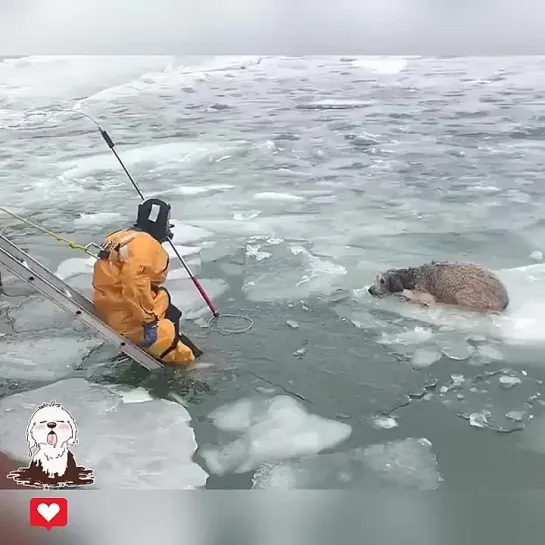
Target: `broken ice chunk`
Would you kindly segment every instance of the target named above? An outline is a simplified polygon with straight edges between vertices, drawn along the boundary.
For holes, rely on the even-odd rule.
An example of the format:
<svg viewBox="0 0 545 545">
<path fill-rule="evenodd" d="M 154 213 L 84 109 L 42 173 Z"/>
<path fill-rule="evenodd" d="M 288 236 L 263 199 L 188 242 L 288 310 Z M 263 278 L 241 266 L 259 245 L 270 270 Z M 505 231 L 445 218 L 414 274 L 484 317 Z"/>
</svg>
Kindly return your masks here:
<svg viewBox="0 0 545 545">
<path fill-rule="evenodd" d="M 374 427 L 378 429 L 392 429 L 398 426 L 398 424 L 395 418 L 387 416 L 378 416 L 373 418 L 372 422 Z"/>
<path fill-rule="evenodd" d="M 284 490 L 295 489 L 300 485 L 300 481 L 305 479 L 298 478 L 299 469 L 297 461 L 294 464 L 295 468 L 290 464 L 283 465 L 279 464 L 271 464 L 267 463 L 260 466 L 255 472 L 252 478 L 252 489 L 280 489 Z M 302 477 L 307 477 L 304 473 Z M 302 472 L 306 473 L 304 468 Z"/>
<path fill-rule="evenodd" d="M 169 289 L 172 301 L 183 313 L 185 319 L 191 320 L 198 319 L 210 312 L 208 307 L 196 289 L 192 281 L 188 280 L 173 281 L 173 287 Z M 216 299 L 222 295 L 228 289 L 228 285 L 223 279 L 201 279 L 200 282 L 212 300 Z"/>
<path fill-rule="evenodd" d="M 473 413 L 469 415 L 469 422 L 472 427 L 479 428 L 486 428 L 488 425 L 488 421 L 487 416 L 481 413 Z"/>
<path fill-rule="evenodd" d="M 411 362 L 412 367 L 416 369 L 420 369 L 425 368 L 430 366 L 441 358 L 442 354 L 436 350 L 432 350 L 423 348 L 418 348 L 413 354 Z"/>
<path fill-rule="evenodd" d="M 452 374 L 451 377 L 452 381 L 451 386 L 451 388 L 459 388 L 463 386 L 465 381 L 465 377 L 463 375 L 459 374 Z"/>
<path fill-rule="evenodd" d="M 248 258 L 252 257 L 256 259 L 258 262 L 270 257 L 271 257 L 271 253 L 263 251 L 261 251 L 261 245 L 257 244 L 258 245 L 252 245 L 248 244 L 246 247 L 246 255 Z"/>
<path fill-rule="evenodd" d="M 523 411 L 519 411 L 513 410 L 506 413 L 506 417 L 510 419 L 518 422 L 522 421 L 526 413 Z"/>
<path fill-rule="evenodd" d="M 248 429 L 252 423 L 252 415 L 255 411 L 255 406 L 250 399 L 242 399 L 234 403 L 219 408 L 212 412 L 209 416 L 215 426 L 220 429 L 226 431 L 237 431 L 242 432 Z"/>
<path fill-rule="evenodd" d="M 465 381 L 465 376 L 457 374 L 453 374 L 451 377 L 451 381 L 449 385 L 443 386 L 440 389 L 440 394 L 444 394 L 452 390 L 460 389 L 464 385 Z"/>
<path fill-rule="evenodd" d="M 351 427 L 347 424 L 327 419 L 308 413 L 298 402 L 287 396 L 278 396 L 269 401 L 247 400 L 240 400 L 237 404 L 218 409 L 215 413 L 215 420 L 225 428 L 245 430 L 244 434 L 238 439 L 221 448 L 203 448 L 201 454 L 210 470 L 218 474 L 224 474 L 228 472 L 242 473 L 254 469 L 264 462 L 276 461 L 294 457 L 309 456 L 335 446 L 348 438 L 351 433 Z"/>
<path fill-rule="evenodd" d="M 141 387 L 137 388 L 132 388 L 120 385 L 114 385 L 112 386 L 108 386 L 111 391 L 120 396 L 123 402 L 127 404 L 134 403 L 142 403 L 154 400 L 151 396 L 148 391 Z"/>
<path fill-rule="evenodd" d="M 261 211 L 253 210 L 249 210 L 251 211 L 245 211 L 238 213 L 233 214 L 233 219 L 237 221 L 244 221 L 253 219 L 257 217 L 261 214 Z"/>
<path fill-rule="evenodd" d="M 273 388 L 269 388 L 262 386 L 259 386 L 255 387 L 255 390 L 260 393 L 266 395 L 274 394 L 276 390 Z"/>
<path fill-rule="evenodd" d="M 174 226 L 172 230 L 173 232 L 173 237 L 172 242 L 176 244 L 182 244 L 191 243 L 212 237 L 213 233 L 205 229 L 190 225 L 184 224 L 178 220 L 172 219 L 171 222 Z"/>
<path fill-rule="evenodd" d="M 433 337 L 433 334 L 431 330 L 417 325 L 413 330 L 404 331 L 400 333 L 390 334 L 383 332 L 380 340 L 376 341 L 380 344 L 393 345 L 397 344 L 404 345 L 412 345 L 425 343 Z"/>
<path fill-rule="evenodd" d="M 72 324 L 75 320 L 74 316 L 58 307 L 52 301 L 36 296 L 32 296 L 18 306 L 8 310 L 8 314 L 13 323 L 15 331 L 20 332 L 35 331 L 49 329 L 59 329 Z"/>
<path fill-rule="evenodd" d="M 477 348 L 478 355 L 482 356 L 491 360 L 503 360 L 504 358 L 503 354 L 496 348 L 492 346 L 488 345 L 482 345 Z"/>
<path fill-rule="evenodd" d="M 300 348 L 294 352 L 294 356 L 295 356 L 298 358 L 303 358 L 307 351 L 307 349 L 305 348 Z"/>
<path fill-rule="evenodd" d="M 438 471 L 435 456 L 432 451 L 430 441 L 424 438 L 417 439 L 409 438 L 380 445 L 372 445 L 366 448 L 358 458 L 364 461 L 366 469 L 374 471 L 380 479 L 392 484 L 404 487 L 432 490 L 436 489 L 442 479 Z"/>
<path fill-rule="evenodd" d="M 23 380 L 57 380 L 71 373 L 78 364 L 94 349 L 103 344 L 101 340 L 95 339 L 82 339 L 57 336 L 46 338 L 27 338 L 19 340 L 18 338 L 4 339 L 0 343 L 0 374 L 4 379 Z M 29 352 L 29 343 L 32 348 Z"/>
<path fill-rule="evenodd" d="M 93 271 L 93 267 L 96 260 L 92 257 L 85 258 L 69 258 L 60 263 L 55 273 L 56 276 L 62 280 L 67 280 L 75 276 L 82 274 L 92 275 Z"/>
<path fill-rule="evenodd" d="M 443 354 L 448 358 L 454 360 L 464 360 L 468 359 L 474 350 L 472 346 L 463 341 L 449 338 L 445 339 L 443 337 L 438 343 Z"/>
<path fill-rule="evenodd" d="M 499 379 L 500 385 L 501 383 L 502 388 L 507 389 L 513 388 L 515 386 L 521 383 L 521 381 L 518 377 L 505 375 L 501 375 Z"/>
<path fill-rule="evenodd" d="M 177 253 L 183 257 L 192 256 L 201 252 L 202 248 L 197 246 L 191 246 L 175 245 L 174 248 L 170 245 L 165 247 L 166 250 L 170 258 L 173 259 L 177 257 Z"/>
<path fill-rule="evenodd" d="M 436 490 L 443 479 L 439 472 L 435 456 L 428 441 L 424 439 L 409 438 L 384 444 L 375 444 L 364 448 L 358 448 L 345 452 L 321 455 L 300 461 L 262 464 L 254 474 L 252 489 L 321 489 L 334 487 L 338 489 L 384 489 L 384 486 L 402 488 L 425 490 Z"/>
</svg>

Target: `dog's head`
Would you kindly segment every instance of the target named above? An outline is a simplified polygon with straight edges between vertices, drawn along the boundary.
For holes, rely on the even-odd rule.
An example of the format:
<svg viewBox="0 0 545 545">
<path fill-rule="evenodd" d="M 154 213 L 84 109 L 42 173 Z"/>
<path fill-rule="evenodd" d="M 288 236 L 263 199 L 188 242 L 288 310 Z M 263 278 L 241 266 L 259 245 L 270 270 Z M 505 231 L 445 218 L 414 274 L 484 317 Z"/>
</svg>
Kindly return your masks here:
<svg viewBox="0 0 545 545">
<path fill-rule="evenodd" d="M 378 274 L 374 283 L 368 288 L 368 292 L 375 297 L 383 297 L 392 294 L 401 292 L 405 289 L 411 290 L 414 289 L 414 275 L 412 275 L 410 269 L 391 269 L 383 273 Z"/>
<path fill-rule="evenodd" d="M 40 406 L 32 416 L 27 428 L 27 442 L 30 451 L 33 448 L 46 449 L 60 452 L 65 450 L 70 446 L 76 443 L 77 439 L 77 430 L 76 425 L 71 415 L 59 404 L 52 402 L 52 403 Z"/>
</svg>

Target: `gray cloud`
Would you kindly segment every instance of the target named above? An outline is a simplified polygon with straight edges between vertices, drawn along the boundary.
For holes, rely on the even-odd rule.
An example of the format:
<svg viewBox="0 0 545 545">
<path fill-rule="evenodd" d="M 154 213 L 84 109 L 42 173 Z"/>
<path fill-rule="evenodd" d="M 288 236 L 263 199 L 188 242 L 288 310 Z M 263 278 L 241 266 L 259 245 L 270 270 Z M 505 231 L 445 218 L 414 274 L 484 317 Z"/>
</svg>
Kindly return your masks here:
<svg viewBox="0 0 545 545">
<path fill-rule="evenodd" d="M 417 54 L 437 55 L 536 54 L 545 52 L 545 34 L 542 29 L 545 18 L 545 4 L 539 0 L 387 0 L 222 0 L 37 0 L 2 0 L 0 7 L 0 54 L 246 54 Z"/>
</svg>

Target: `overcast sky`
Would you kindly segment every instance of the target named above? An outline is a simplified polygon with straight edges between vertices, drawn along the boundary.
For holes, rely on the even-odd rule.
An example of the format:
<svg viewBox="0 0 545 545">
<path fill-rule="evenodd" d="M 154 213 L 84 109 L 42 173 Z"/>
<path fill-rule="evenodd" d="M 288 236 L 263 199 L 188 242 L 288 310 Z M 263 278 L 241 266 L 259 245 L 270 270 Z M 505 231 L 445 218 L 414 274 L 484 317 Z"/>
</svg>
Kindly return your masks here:
<svg viewBox="0 0 545 545">
<path fill-rule="evenodd" d="M 292 55 L 313 54 L 459 54 L 545 54 L 545 0 L 0 0 L 0 55 L 39 54 L 278 54 Z"/>
</svg>

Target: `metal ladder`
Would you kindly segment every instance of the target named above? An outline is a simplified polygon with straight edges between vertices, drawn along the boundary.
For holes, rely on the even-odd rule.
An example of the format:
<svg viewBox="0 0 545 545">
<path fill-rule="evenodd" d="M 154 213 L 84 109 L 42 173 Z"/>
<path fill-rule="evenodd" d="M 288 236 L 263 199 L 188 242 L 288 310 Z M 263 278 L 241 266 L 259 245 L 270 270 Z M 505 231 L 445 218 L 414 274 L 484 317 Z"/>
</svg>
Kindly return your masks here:
<svg viewBox="0 0 545 545">
<path fill-rule="evenodd" d="M 0 234 L 0 264 L 14 275 L 31 286 L 41 294 L 85 324 L 105 340 L 117 347 L 123 353 L 150 371 L 162 368 L 162 364 L 143 350 L 108 326 L 96 316 L 93 303 L 69 286 L 50 271 L 17 246 Z"/>
</svg>

